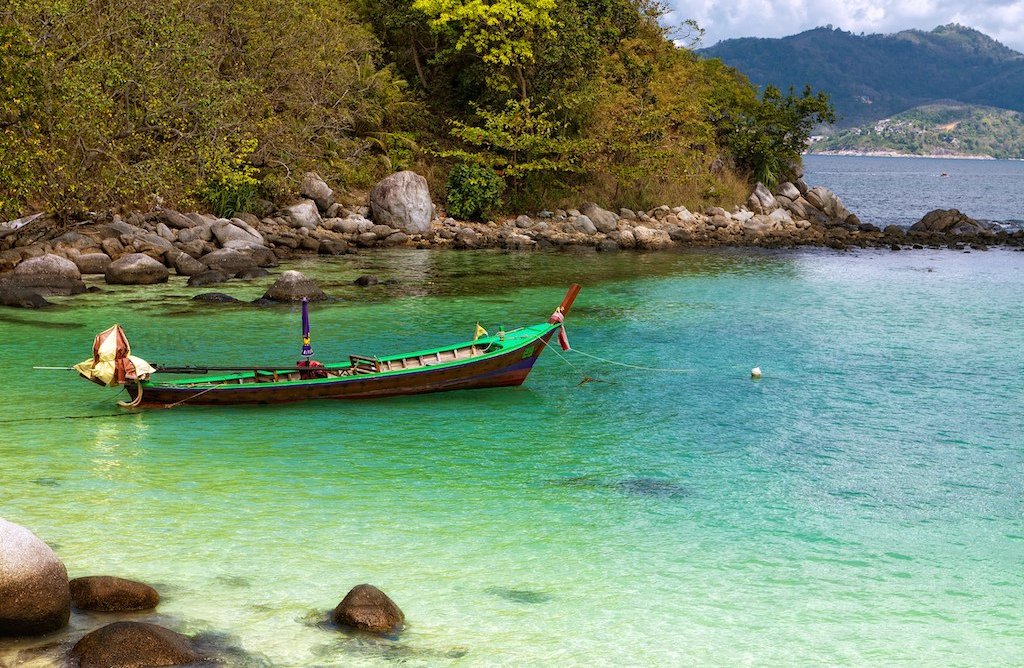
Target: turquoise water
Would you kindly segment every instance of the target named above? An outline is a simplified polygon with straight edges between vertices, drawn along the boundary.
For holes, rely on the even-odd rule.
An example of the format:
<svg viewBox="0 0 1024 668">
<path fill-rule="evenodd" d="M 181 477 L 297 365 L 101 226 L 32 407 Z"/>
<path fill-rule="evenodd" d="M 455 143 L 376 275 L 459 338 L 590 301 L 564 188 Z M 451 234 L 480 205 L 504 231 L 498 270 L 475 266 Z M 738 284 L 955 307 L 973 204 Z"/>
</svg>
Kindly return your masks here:
<svg viewBox="0 0 1024 668">
<path fill-rule="evenodd" d="M 640 366 L 684 369 L 670 374 L 606 365 L 576 353 L 564 354 L 580 371 L 604 381 L 579 384 L 580 373 L 547 352 L 524 387 L 388 400 L 231 409 L 191 407 L 126 414 L 113 408 L 114 393 L 59 372 L 29 371 L 31 364 L 68 365 L 88 356 L 93 334 L 117 320 L 125 327 L 137 354 L 159 363 L 293 361 L 299 347 L 297 310 L 193 305 L 183 284 L 79 296 L 52 312 L 0 311 L 0 362 L 9 374 L 0 415 L 0 515 L 30 527 L 56 548 L 73 576 L 108 573 L 150 581 L 165 594 L 157 620 L 188 633 L 210 633 L 237 649 L 231 665 L 319 666 L 440 665 L 1004 665 L 1024 662 L 1024 448 L 1022 407 L 1024 252 L 711 253 L 634 255 L 457 253 L 404 251 L 299 265 L 344 300 L 313 307 L 313 345 L 319 357 L 399 351 L 466 338 L 475 324 L 515 326 L 545 319 L 573 279 L 585 286 L 569 319 L 569 340 L 580 351 Z M 409 628 L 396 640 L 368 640 L 317 624 L 351 587 L 363 581 L 377 584 L 405 610 Z M 346 283 L 366 270 L 398 283 L 359 290 Z M 75 634 L 104 620 L 75 616 Z M 265 284 L 227 289 L 254 298 Z M 765 371 L 760 382 L 748 377 L 755 364 Z"/>
</svg>

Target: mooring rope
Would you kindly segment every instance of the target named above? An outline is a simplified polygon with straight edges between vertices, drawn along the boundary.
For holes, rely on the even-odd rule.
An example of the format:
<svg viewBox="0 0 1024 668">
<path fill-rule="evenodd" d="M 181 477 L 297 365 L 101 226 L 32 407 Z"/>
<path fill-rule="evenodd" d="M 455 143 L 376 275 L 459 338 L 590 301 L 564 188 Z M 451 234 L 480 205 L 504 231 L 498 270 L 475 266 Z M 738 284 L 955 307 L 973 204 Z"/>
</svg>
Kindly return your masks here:
<svg viewBox="0 0 1024 668">
<path fill-rule="evenodd" d="M 200 392 L 189 396 L 175 403 L 165 405 L 164 408 L 171 409 L 183 404 L 188 401 L 196 398 L 221 387 L 222 387 L 228 383 L 220 383 Z"/>
<path fill-rule="evenodd" d="M 610 364 L 641 370 L 671 373 L 688 373 L 693 372 L 693 369 L 687 368 L 660 368 L 637 365 L 616 361 L 601 357 L 581 351 L 575 348 L 571 348 L 570 351 L 590 358 Z"/>
</svg>

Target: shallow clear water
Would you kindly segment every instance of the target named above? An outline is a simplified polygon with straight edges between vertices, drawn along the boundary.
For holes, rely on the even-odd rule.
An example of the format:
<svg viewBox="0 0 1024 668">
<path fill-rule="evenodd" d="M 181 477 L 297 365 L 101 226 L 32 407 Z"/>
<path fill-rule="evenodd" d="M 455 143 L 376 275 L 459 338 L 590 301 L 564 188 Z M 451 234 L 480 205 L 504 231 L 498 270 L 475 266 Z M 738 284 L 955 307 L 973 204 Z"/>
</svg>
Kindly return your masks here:
<svg viewBox="0 0 1024 668">
<path fill-rule="evenodd" d="M 823 185 L 839 195 L 846 206 L 863 220 L 883 227 L 890 224 L 909 226 L 934 209 L 957 209 L 974 218 L 1002 222 L 1009 230 L 1024 229 L 1024 161 L 929 158 L 893 158 L 858 156 L 806 155 L 804 159 L 806 181 L 813 185 Z"/>
<path fill-rule="evenodd" d="M 148 289 L 111 288 L 47 312 L 0 311 L 0 363 L 9 373 L 0 414 L 0 515 L 30 527 L 57 549 L 72 575 L 115 574 L 151 582 L 164 593 L 159 620 L 187 633 L 213 632 L 243 651 L 232 663 L 292 666 L 413 665 L 994 665 L 1019 663 L 1024 655 L 1024 450 L 1022 401 L 1024 253 L 880 252 L 735 252 L 636 255 L 455 253 L 408 251 L 359 256 L 298 266 L 345 300 L 313 307 L 313 344 L 319 358 L 417 348 L 469 337 L 475 324 L 515 326 L 545 319 L 573 279 L 585 286 L 569 319 L 570 341 L 578 350 L 627 363 L 686 370 L 666 374 L 609 365 L 569 352 L 565 359 L 601 381 L 579 385 L 580 374 L 547 352 L 524 387 L 387 400 L 248 408 L 189 407 L 128 413 L 113 408 L 114 393 L 59 372 L 30 371 L 31 364 L 70 364 L 88 357 L 92 336 L 116 320 L 125 326 L 136 353 L 159 363 L 293 361 L 299 346 L 297 309 L 192 305 L 182 283 Z M 349 588 L 363 581 L 377 584 L 405 610 L 409 628 L 396 640 L 370 641 L 317 625 Z M 399 282 L 361 290 L 346 284 L 366 270 Z M 251 299 L 266 285 L 227 288 Z M 77 634 L 103 619 L 75 616 Z M 755 364 L 765 371 L 760 382 L 748 378 Z"/>
</svg>

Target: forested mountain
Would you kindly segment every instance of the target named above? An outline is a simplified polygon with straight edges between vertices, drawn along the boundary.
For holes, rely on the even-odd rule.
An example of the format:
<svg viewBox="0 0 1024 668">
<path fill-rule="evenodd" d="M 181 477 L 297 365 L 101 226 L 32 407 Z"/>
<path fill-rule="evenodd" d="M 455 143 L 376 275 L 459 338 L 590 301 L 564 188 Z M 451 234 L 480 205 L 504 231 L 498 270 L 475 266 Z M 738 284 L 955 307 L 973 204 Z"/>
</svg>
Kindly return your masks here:
<svg viewBox="0 0 1024 668">
<path fill-rule="evenodd" d="M 699 52 L 704 56 L 716 58 L 746 74 L 757 85 L 773 84 L 787 90 L 791 86 L 801 89 L 806 84 L 827 91 L 839 117 L 839 127 L 847 127 L 887 117 L 930 102 L 946 100 L 1024 111 L 1024 56 L 976 30 L 951 23 L 928 32 L 909 30 L 889 35 L 858 35 L 829 27 L 818 28 L 780 39 L 743 38 L 726 40 Z"/>
<path fill-rule="evenodd" d="M 0 217 L 46 208 L 72 217 L 103 207 L 207 207 L 223 215 L 289 199 L 305 171 L 314 170 L 338 189 L 356 194 L 393 170 L 411 167 L 426 175 L 438 200 L 467 217 L 500 210 L 533 209 L 592 199 L 610 207 L 739 202 L 747 193 L 749 178 L 773 181 L 797 158 L 812 124 L 831 117 L 827 102 L 816 94 L 786 96 L 769 89 L 762 95 L 737 71 L 678 47 L 660 22 L 663 10 L 654 0 L 167 0 L 13 0 L 0 9 Z"/>
<path fill-rule="evenodd" d="M 958 104 L 932 104 L 920 107 L 862 126 L 841 131 L 811 145 L 808 150 L 813 153 L 828 152 L 879 153 L 892 152 L 915 155 L 987 156 L 995 158 L 1024 159 L 1024 113 L 995 108 Z"/>
</svg>

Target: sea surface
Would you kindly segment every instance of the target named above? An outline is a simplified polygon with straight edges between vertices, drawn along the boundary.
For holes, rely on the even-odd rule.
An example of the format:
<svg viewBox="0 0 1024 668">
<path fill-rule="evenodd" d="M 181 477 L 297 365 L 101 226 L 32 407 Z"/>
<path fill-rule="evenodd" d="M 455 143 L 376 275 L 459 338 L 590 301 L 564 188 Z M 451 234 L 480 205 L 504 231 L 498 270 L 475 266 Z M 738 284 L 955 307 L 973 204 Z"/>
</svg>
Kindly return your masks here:
<svg viewBox="0 0 1024 668">
<path fill-rule="evenodd" d="M 0 310 L 0 366 L 7 372 L 0 414 L 0 515 L 31 528 L 57 550 L 72 576 L 114 574 L 152 583 L 164 596 L 157 615 L 141 615 L 228 649 L 231 666 L 619 666 L 1020 665 L 1024 660 L 1024 312 L 1024 252 L 732 251 L 650 254 L 452 252 L 401 250 L 293 264 L 341 299 L 312 308 L 313 346 L 320 359 L 416 349 L 469 338 L 477 321 L 490 330 L 545 320 L 573 280 L 585 286 L 567 321 L 572 353 L 545 353 L 524 387 L 384 400 L 233 408 L 116 409 L 117 394 L 60 371 L 33 371 L 32 365 L 68 365 L 89 357 L 93 335 L 117 321 L 124 326 L 136 354 L 159 363 L 288 363 L 298 358 L 300 317 L 296 307 L 197 305 L 180 277 L 155 288 L 104 287 L 46 312 Z M 406 612 L 408 628 L 397 638 L 376 640 L 331 629 L 322 621 L 351 587 L 365 581 L 381 587 Z M 72 631 L 50 638 L 58 646 L 0 643 L 0 665 L 51 665 L 65 643 L 111 618 L 75 614 Z M 267 280 L 223 288 L 248 300 L 264 291 Z M 396 282 L 360 289 L 349 282 L 367 271 Z"/>
<path fill-rule="evenodd" d="M 999 222 L 1011 230 L 1024 229 L 1024 161 L 970 159 L 805 155 L 805 182 L 811 185 L 823 185 L 837 194 L 848 208 L 863 220 L 882 227 L 892 224 L 908 227 L 936 208 L 956 209 L 976 219 Z"/>
</svg>

